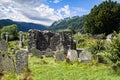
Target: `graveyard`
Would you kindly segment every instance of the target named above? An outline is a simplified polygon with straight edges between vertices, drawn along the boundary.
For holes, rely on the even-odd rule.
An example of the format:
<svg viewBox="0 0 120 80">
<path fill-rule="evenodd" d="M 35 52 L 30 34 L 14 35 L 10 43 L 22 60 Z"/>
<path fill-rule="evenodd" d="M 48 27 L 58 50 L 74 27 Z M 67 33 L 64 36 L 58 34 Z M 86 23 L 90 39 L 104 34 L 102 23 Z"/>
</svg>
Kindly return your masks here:
<svg viewBox="0 0 120 80">
<path fill-rule="evenodd" d="M 87 34 L 83 34 L 81 35 L 77 34 L 73 35 L 70 30 L 65 30 L 58 32 L 46 31 L 34 30 L 30 29 L 25 36 L 21 30 L 19 33 L 19 39 L 14 41 L 9 41 L 8 34 L 9 33 L 6 33 L 5 38 L 0 41 L 0 48 L 1 52 L 0 57 L 0 71 L 1 71 L 0 75 L 0 79 L 3 80 L 92 80 L 96 79 L 101 80 L 119 80 L 120 78 L 118 75 L 119 73 L 119 70 L 118 73 L 113 69 L 112 70 L 112 65 L 108 63 L 105 63 L 106 60 L 102 59 L 103 61 L 102 63 L 100 58 L 99 60 L 99 58 L 97 54 L 98 59 L 93 57 L 97 56 L 92 53 L 92 51 L 94 49 L 90 50 L 88 48 L 93 48 L 97 41 L 99 42 L 99 40 L 92 37 L 88 37 L 88 35 Z M 102 51 L 104 53 L 105 50 L 101 51 L 97 48 L 96 50 L 99 55 Z M 84 42 L 83 39 L 87 39 Z M 101 48 L 100 44 L 99 45 Z"/>
<path fill-rule="evenodd" d="M 86 2 L 79 0 L 76 2 L 72 0 L 67 1 L 65 0 L 25 0 L 0 0 L 0 13 L 1 11 L 0 18 L 0 80 L 120 80 L 120 0 L 101 0 L 91 1 L 89 0 Z M 85 4 L 89 3 L 90 5 Z"/>
</svg>

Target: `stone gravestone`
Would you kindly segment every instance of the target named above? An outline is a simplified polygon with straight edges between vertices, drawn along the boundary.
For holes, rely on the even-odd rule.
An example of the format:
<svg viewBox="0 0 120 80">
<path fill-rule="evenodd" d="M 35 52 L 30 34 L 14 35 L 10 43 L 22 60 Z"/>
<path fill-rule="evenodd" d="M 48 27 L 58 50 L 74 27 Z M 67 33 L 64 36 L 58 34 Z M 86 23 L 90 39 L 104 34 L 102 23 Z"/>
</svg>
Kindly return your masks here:
<svg viewBox="0 0 120 80">
<path fill-rule="evenodd" d="M 16 58 L 15 56 L 16 60 L 16 71 L 17 73 L 21 73 L 28 69 L 28 52 L 25 50 L 20 50 L 16 51 L 15 55 L 16 53 Z"/>
<path fill-rule="evenodd" d="M 64 61 L 65 59 L 64 51 L 63 46 L 64 45 L 60 44 L 55 48 L 57 48 L 57 52 L 56 50 L 54 57 L 56 61 Z"/>
<path fill-rule="evenodd" d="M 84 50 L 79 53 L 79 57 L 81 62 L 87 62 L 91 61 L 92 55 L 90 54 L 92 53 Z"/>
<path fill-rule="evenodd" d="M 1 40 L 0 43 L 0 50 L 3 51 L 7 51 L 7 42 L 5 40 Z"/>
<path fill-rule="evenodd" d="M 19 34 L 19 48 L 22 48 L 23 46 L 22 35 L 22 31 L 20 31 Z"/>
<path fill-rule="evenodd" d="M 45 52 L 44 50 L 44 55 L 47 57 L 52 57 L 54 55 L 52 50 L 49 48 L 47 48 Z"/>
<path fill-rule="evenodd" d="M 41 57 L 42 56 L 42 52 L 39 50 L 35 48 L 33 48 L 29 51 L 35 56 Z"/>
<path fill-rule="evenodd" d="M 8 41 L 8 33 L 7 31 L 5 35 L 6 39 L 6 44 Z"/>
<path fill-rule="evenodd" d="M 56 61 L 64 61 L 65 60 L 65 56 L 63 51 L 56 51 L 54 57 Z"/>
<path fill-rule="evenodd" d="M 67 54 L 67 58 L 72 62 L 77 61 L 78 57 L 77 51 L 75 50 L 73 50 L 69 49 Z"/>
<path fill-rule="evenodd" d="M 3 54 L 0 56 L 0 60 L 2 68 L 2 70 L 6 71 L 15 72 L 15 67 L 13 59 L 5 53 L 6 54 Z"/>
</svg>

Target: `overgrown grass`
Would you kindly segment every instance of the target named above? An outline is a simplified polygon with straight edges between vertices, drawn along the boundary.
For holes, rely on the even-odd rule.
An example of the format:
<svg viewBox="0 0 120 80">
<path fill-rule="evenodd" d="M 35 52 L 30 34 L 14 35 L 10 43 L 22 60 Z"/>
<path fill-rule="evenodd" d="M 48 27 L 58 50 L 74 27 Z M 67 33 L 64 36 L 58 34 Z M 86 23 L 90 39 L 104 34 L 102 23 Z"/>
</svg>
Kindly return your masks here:
<svg viewBox="0 0 120 80">
<path fill-rule="evenodd" d="M 54 60 L 51 58 L 47 58 L 43 59 L 47 62 L 45 64 L 41 64 L 39 63 L 37 58 L 33 57 L 32 57 L 29 62 L 29 67 L 32 73 L 32 79 L 35 80 L 120 80 L 120 77 L 118 75 L 114 74 L 114 73 L 110 67 L 110 66 L 102 64 L 98 64 L 94 65 L 91 63 L 80 63 L 76 62 L 74 63 L 70 63 L 62 62 L 54 63 Z"/>
<path fill-rule="evenodd" d="M 39 62 L 39 58 L 35 57 L 30 57 L 29 60 L 29 66 L 30 72 L 31 72 L 29 76 L 31 78 L 28 80 L 120 80 L 120 79 L 119 75 L 115 74 L 115 72 L 111 69 L 109 65 L 99 64 L 93 65 L 95 64 L 89 63 L 79 63 L 77 62 L 73 63 L 59 62 L 55 63 L 53 59 L 54 58 L 44 58 L 44 63 Z M 7 73 L 3 78 L 3 80 L 23 80 L 24 78 L 26 73 L 20 75 L 9 73 Z"/>
</svg>

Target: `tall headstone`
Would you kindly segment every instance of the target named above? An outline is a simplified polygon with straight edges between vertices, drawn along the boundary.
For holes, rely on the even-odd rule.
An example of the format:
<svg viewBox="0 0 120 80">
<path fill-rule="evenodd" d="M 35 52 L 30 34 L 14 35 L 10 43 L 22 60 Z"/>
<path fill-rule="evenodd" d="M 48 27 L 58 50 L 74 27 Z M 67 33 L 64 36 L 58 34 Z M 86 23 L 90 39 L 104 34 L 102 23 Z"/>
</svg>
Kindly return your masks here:
<svg viewBox="0 0 120 80">
<path fill-rule="evenodd" d="M 5 35 L 6 39 L 6 42 L 8 42 L 8 33 L 7 31 Z"/>
<path fill-rule="evenodd" d="M 16 53 L 16 58 L 15 56 L 16 60 L 16 71 L 17 73 L 21 73 L 25 71 L 27 68 L 28 70 L 28 52 L 25 50 L 20 50 L 16 51 L 15 55 Z"/>
<path fill-rule="evenodd" d="M 60 43 L 58 47 L 57 45 L 57 51 L 55 53 L 54 57 L 56 61 L 64 61 L 65 59 L 64 51 L 62 43 L 61 45 Z"/>
<path fill-rule="evenodd" d="M 7 42 L 5 40 L 1 40 L 0 43 L 0 50 L 4 52 L 8 51 L 7 50 Z"/>
<path fill-rule="evenodd" d="M 22 31 L 20 31 L 19 34 L 19 48 L 22 48 L 23 47 L 22 36 Z"/>
</svg>

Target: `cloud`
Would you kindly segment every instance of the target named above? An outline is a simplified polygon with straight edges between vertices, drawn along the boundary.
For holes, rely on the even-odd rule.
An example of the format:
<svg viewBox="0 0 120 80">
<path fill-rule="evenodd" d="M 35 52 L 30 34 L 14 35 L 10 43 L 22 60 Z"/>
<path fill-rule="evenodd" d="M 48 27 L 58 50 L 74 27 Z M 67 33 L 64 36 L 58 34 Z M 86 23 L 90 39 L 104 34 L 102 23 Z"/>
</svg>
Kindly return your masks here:
<svg viewBox="0 0 120 80">
<path fill-rule="evenodd" d="M 65 5 L 64 7 L 57 10 L 57 14 L 62 17 L 62 16 L 65 17 L 69 17 L 70 15 L 70 10 L 69 5 Z"/>
<path fill-rule="evenodd" d="M 56 10 L 54 8 L 50 8 L 49 6 L 44 4 L 44 2 L 47 0 L 0 0 L 0 19 L 11 19 L 17 21 L 32 22 L 40 24 L 49 25 L 50 25 L 55 21 L 61 19 L 65 17 L 67 17 L 71 14 L 70 13 L 69 5 L 62 6 L 64 7 Z"/>
<path fill-rule="evenodd" d="M 62 0 L 54 0 L 53 3 L 58 3 Z"/>
</svg>

